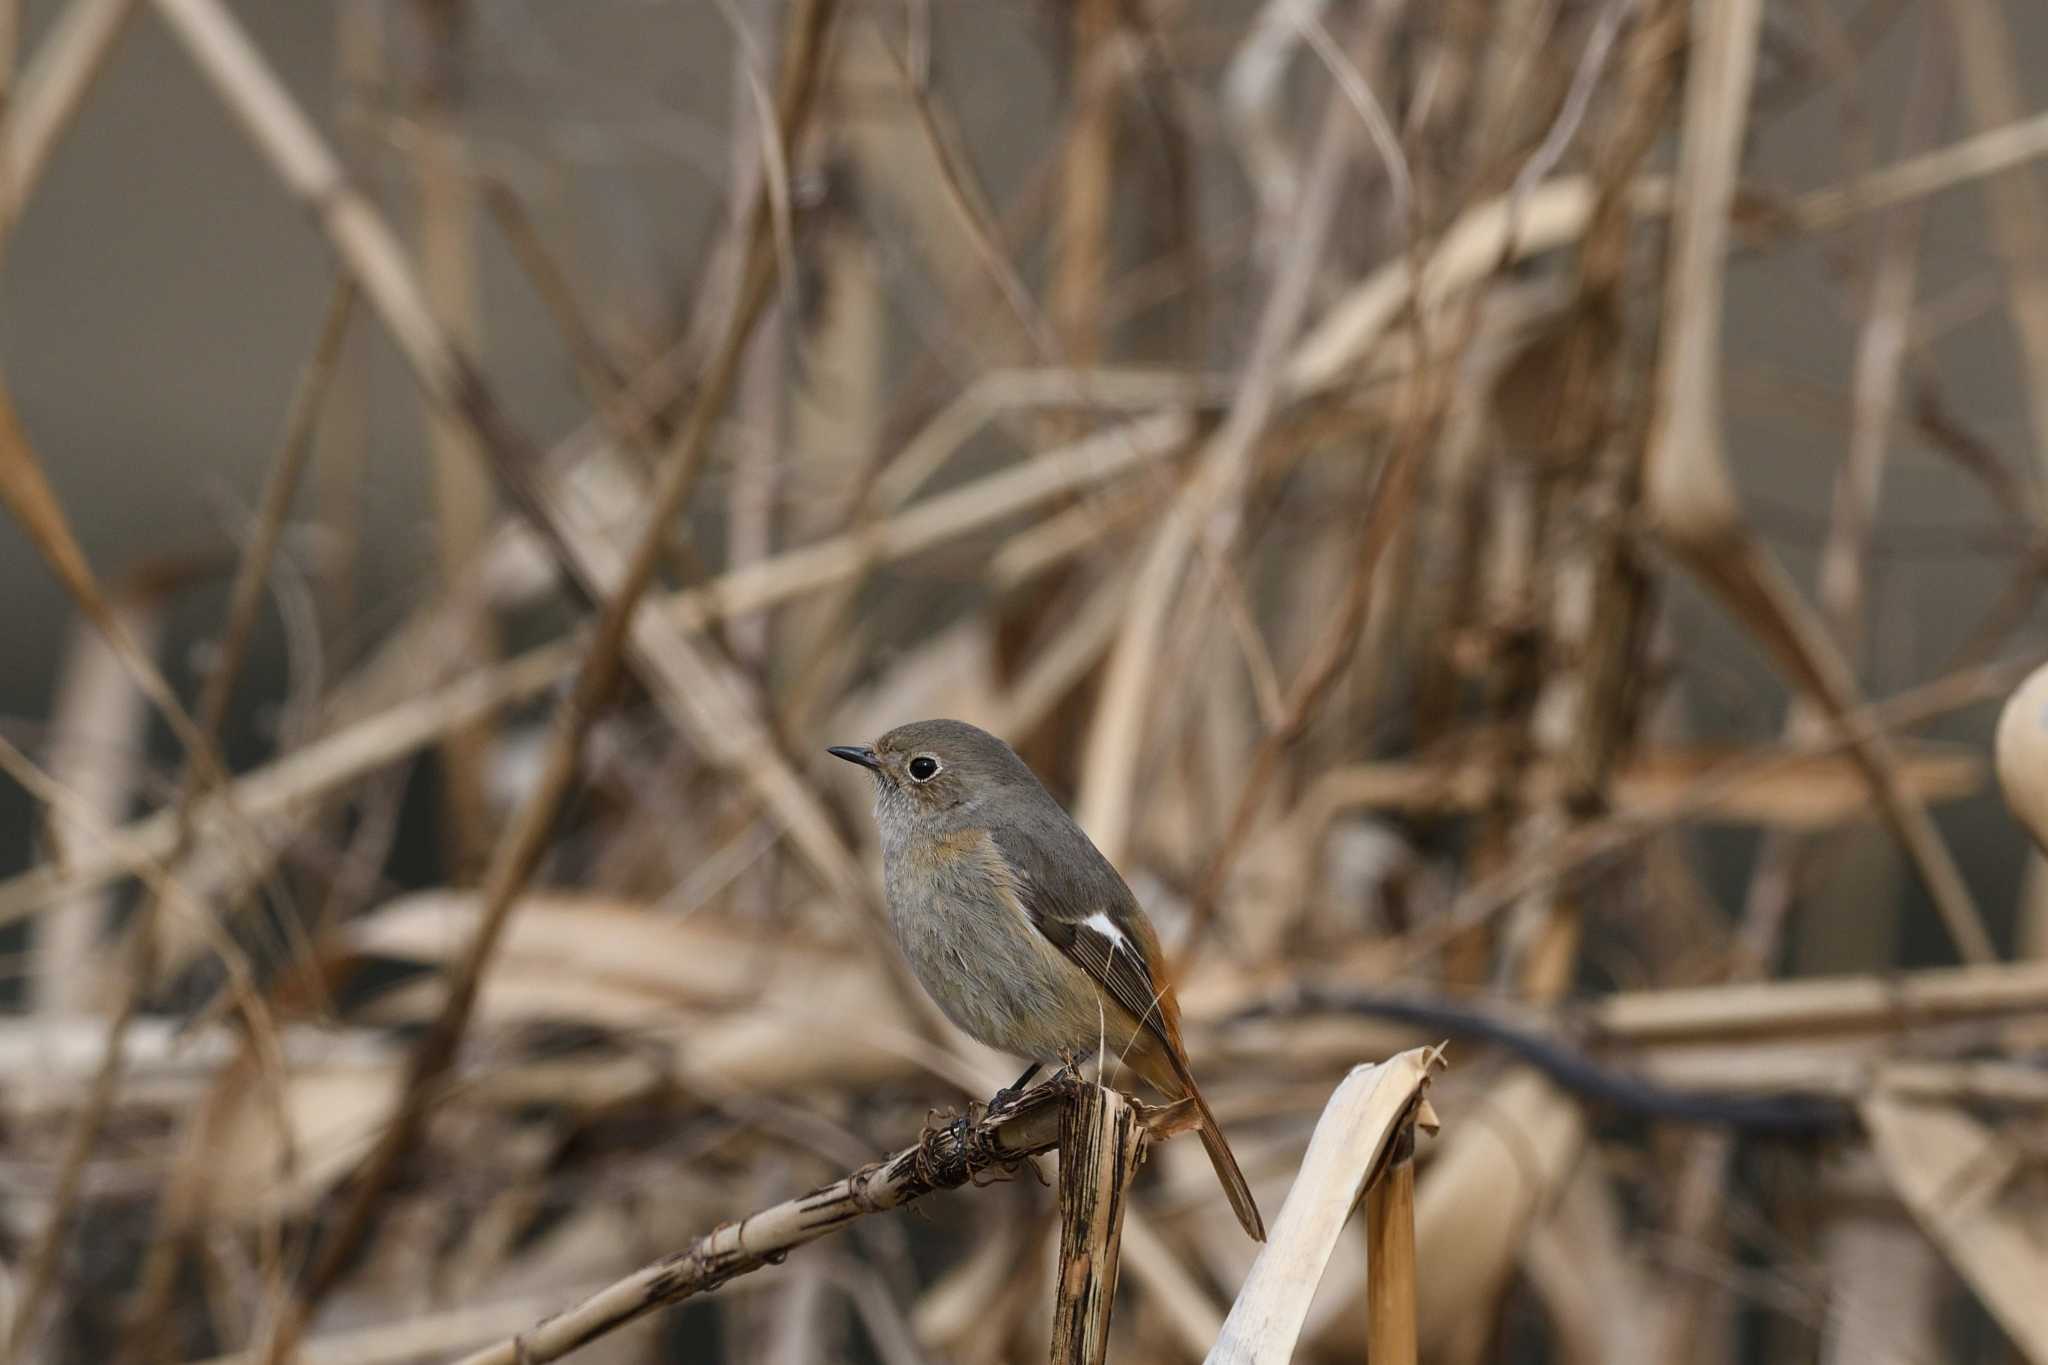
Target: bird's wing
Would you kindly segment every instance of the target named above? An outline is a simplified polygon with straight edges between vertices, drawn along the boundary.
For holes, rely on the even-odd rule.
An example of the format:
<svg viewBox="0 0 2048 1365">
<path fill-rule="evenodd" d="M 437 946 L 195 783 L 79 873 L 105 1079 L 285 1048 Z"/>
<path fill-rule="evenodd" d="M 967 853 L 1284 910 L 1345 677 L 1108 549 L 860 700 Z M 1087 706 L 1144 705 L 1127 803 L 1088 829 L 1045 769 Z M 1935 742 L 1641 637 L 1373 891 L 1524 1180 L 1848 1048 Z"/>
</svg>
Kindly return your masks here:
<svg viewBox="0 0 2048 1365">
<path fill-rule="evenodd" d="M 1027 825 L 993 832 L 994 840 L 1013 876 L 1018 898 L 1030 922 L 1070 960 L 1083 969 L 1113 1000 L 1176 1053 L 1181 1048 L 1177 1003 L 1159 976 L 1159 942 L 1124 881 L 1078 828 L 1056 839 L 1035 838 Z"/>
</svg>

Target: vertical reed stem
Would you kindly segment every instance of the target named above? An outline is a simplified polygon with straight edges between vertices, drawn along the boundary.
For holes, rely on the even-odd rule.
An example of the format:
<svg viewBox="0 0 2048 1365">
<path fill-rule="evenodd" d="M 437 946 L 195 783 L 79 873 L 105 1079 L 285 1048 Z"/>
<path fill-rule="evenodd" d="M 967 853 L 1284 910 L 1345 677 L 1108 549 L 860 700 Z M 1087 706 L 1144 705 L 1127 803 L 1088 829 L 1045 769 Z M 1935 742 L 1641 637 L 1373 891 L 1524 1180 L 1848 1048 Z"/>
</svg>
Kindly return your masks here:
<svg viewBox="0 0 2048 1365">
<path fill-rule="evenodd" d="M 1395 1137 L 1388 1167 L 1366 1193 L 1366 1218 L 1368 1241 L 1368 1359 L 1371 1365 L 1414 1365 L 1418 1357 L 1416 1256 L 1415 1247 L 1414 1129 L 1410 1120 Z"/>
<path fill-rule="evenodd" d="M 1145 1132 L 1129 1099 L 1105 1086 L 1079 1088 L 1061 1117 L 1059 1191 L 1061 1210 L 1060 1265 L 1051 1356 L 1054 1365 L 1091 1365 L 1105 1360 L 1118 1271 L 1118 1258 L 1127 1191 L 1143 1152 Z"/>
<path fill-rule="evenodd" d="M 416 17 L 423 32 L 426 69 L 413 96 L 417 131 L 413 167 L 417 190 L 420 270 L 433 320 L 471 356 L 481 358 L 482 284 L 476 237 L 477 197 L 461 110 L 464 27 L 469 16 L 464 0 L 416 0 Z M 459 626 L 466 654 L 486 660 L 495 654 L 493 622 L 486 608 L 458 590 L 487 538 L 493 508 L 489 469 L 466 420 L 429 396 L 424 403 L 433 462 L 434 515 L 442 586 L 452 602 L 462 603 Z M 491 719 L 487 716 L 451 731 L 441 746 L 449 840 L 455 881 L 473 883 L 488 859 L 492 833 L 484 773 L 491 740 Z"/>
</svg>

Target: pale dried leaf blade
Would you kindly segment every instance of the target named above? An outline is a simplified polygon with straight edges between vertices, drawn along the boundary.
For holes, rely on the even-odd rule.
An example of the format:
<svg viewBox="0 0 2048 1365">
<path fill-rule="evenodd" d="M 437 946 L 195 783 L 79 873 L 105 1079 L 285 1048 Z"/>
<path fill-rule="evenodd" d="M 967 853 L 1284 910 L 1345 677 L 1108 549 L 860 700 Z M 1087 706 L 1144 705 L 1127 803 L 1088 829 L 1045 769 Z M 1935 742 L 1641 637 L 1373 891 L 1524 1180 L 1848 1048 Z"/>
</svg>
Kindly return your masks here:
<svg viewBox="0 0 2048 1365">
<path fill-rule="evenodd" d="M 1432 1160 L 1420 1176 L 1415 1203 L 1415 1238 L 1419 1271 L 1415 1313 L 1422 1349 L 1434 1359 L 1452 1348 L 1473 1319 L 1476 1306 L 1495 1302 L 1525 1247 L 1530 1229 L 1548 1208 L 1584 1153 L 1586 1128 L 1580 1106 L 1536 1073 L 1520 1068 L 1489 1082 L 1484 1101 L 1464 1110 L 1451 1138 L 1434 1149 Z M 1327 1285 L 1312 1312 L 1304 1334 L 1319 1352 L 1334 1359 L 1366 1350 L 1368 1325 L 1354 1307 L 1367 1294 L 1366 1265 L 1348 1258 L 1329 1267 Z M 1416 1114 L 1419 1129 L 1435 1112 L 1426 1099 Z"/>
<path fill-rule="evenodd" d="M 876 1083 L 913 1073 L 917 1060 L 942 1060 L 919 1036 L 901 996 L 873 959 L 806 935 L 705 911 L 678 918 L 612 896 L 541 891 L 522 899 L 507 926 L 492 969 L 481 985 L 476 1014 L 487 1027 L 554 1020 L 632 1032 L 647 1046 L 668 1049 L 669 1065 L 701 1084 L 740 1085 L 778 1091 L 859 1080 Z M 344 938 L 354 952 L 446 966 L 457 959 L 479 920 L 480 898 L 475 892 L 438 889 L 400 897 L 349 925 Z M 445 998 L 446 973 L 435 973 L 386 992 L 363 1015 L 384 1022 L 415 1022 L 431 1015 Z M 859 1030 L 840 1027 L 847 1018 L 865 1021 Z"/>
<path fill-rule="evenodd" d="M 1325 1267 L 1356 1202 L 1401 1124 L 1410 1118 L 1429 1077 L 1429 1049 L 1416 1048 L 1376 1065 L 1355 1067 L 1333 1095 L 1315 1129 L 1298 1175 L 1207 1360 L 1210 1365 L 1289 1361 Z"/>
<path fill-rule="evenodd" d="M 763 996 L 800 1001 L 834 978 L 867 973 L 809 935 L 773 934 L 746 922 L 708 913 L 680 917 L 659 913 L 628 900 L 600 894 L 553 892 L 521 897 L 518 914 L 508 925 L 499 949 L 505 961 L 545 968 L 565 978 L 634 986 L 684 1004 L 720 1007 L 762 1003 Z M 475 892 L 443 889 L 402 895 L 349 926 L 346 937 L 356 951 L 445 965 L 457 960 L 479 920 L 480 898 Z M 749 962 L 748 975 L 773 963 L 779 973 L 766 983 L 733 977 L 733 963 Z"/>
<path fill-rule="evenodd" d="M 1891 1184 L 1921 1226 L 1940 1247 L 2025 1357 L 2036 1365 L 2048 1365 L 2048 1210 L 2037 1192 L 2030 1191 L 2016 1166 L 2027 1158 L 2009 1139 L 1953 1108 L 1876 1095 L 1864 1101 L 1860 1110 L 1874 1150 Z"/>
<path fill-rule="evenodd" d="M 220 1218 L 234 1222 L 301 1213 L 352 1168 L 392 1115 L 402 1079 L 402 1065 L 396 1057 L 381 1061 L 349 1061 L 298 1067 L 286 1080 L 282 1096 L 265 1094 L 246 1069 L 229 1073 L 212 1103 L 205 1174 L 209 1208 Z"/>
</svg>

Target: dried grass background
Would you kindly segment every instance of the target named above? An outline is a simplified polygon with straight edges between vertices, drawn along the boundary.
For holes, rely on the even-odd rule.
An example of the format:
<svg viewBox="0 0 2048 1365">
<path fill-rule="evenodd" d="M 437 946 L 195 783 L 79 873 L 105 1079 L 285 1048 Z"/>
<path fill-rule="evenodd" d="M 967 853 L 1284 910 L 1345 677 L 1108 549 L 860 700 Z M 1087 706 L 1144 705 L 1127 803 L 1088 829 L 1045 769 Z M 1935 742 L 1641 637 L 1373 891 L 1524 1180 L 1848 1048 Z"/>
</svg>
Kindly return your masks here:
<svg viewBox="0 0 2048 1365">
<path fill-rule="evenodd" d="M 0 1316 L 12 1360 L 452 1360 L 910 1143 L 1015 1072 L 948 1029 L 908 982 L 884 934 L 865 781 L 821 752 L 931 714 L 973 719 L 1013 741 L 1132 880 L 1177 961 L 1195 1066 L 1270 1216 L 1353 1065 L 1447 1041 L 1414 1174 L 1416 1333 L 1427 1361 L 2048 1361 L 2048 884 L 2026 832 L 2048 840 L 2048 678 L 1998 710 L 2044 655 L 2039 593 L 2048 471 L 2048 30 L 2027 4 L 1809 0 L 727 0 L 555 7 L 510 0 L 371 0 L 239 10 L 219 0 L 0 0 L 0 487 L 9 515 L 8 872 L 0 881 Z M 578 1361 L 1042 1359 L 1053 1331 L 1054 1196 L 1024 1177 L 857 1219 L 773 1265 L 583 1345 Z M 1189 1142 L 1153 1148 L 1122 1232 L 1112 1359 L 1258 1359 L 1238 1296 L 1254 1256 Z M 1359 1359 L 1369 1341 L 1365 1217 L 1350 1220 L 1299 1315 L 1301 1361 Z M 1315 1164 L 1343 1211 L 1369 1155 L 1326 1148 Z"/>
</svg>

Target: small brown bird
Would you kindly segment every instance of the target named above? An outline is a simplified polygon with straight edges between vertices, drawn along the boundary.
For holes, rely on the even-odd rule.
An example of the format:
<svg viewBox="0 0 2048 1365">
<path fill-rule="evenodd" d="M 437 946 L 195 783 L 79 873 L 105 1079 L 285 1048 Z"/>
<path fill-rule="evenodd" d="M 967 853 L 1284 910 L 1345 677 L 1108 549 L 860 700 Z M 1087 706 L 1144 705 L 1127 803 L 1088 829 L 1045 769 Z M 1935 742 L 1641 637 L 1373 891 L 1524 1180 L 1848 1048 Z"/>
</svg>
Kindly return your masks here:
<svg viewBox="0 0 2048 1365">
<path fill-rule="evenodd" d="M 1178 1008 L 1156 933 L 1120 875 L 1008 745 L 977 727 L 953 720 L 929 720 L 898 727 L 870 746 L 835 746 L 828 752 L 872 771 L 888 905 L 896 936 L 916 977 L 950 1020 L 979 1041 L 1033 1062 L 1016 1086 L 1026 1083 L 1042 1063 L 1103 1053 L 1129 1066 L 1170 1100 L 1191 1099 L 1200 1120 L 1200 1137 L 1239 1221 L 1254 1239 L 1264 1241 L 1264 1224 L 1245 1178 L 1192 1076 L 1181 1035 Z"/>
</svg>

